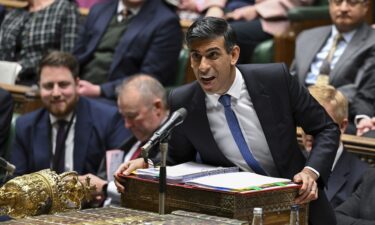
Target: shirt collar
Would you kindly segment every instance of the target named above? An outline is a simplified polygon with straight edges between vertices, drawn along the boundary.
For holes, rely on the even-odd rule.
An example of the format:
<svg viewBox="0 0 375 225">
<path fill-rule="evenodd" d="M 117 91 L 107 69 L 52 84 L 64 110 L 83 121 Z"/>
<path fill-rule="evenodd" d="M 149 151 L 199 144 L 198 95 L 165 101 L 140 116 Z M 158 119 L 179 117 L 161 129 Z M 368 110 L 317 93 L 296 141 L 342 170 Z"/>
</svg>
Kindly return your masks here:
<svg viewBox="0 0 375 225">
<path fill-rule="evenodd" d="M 337 162 L 341 156 L 343 152 L 343 144 L 341 141 L 335 157 L 334 162 L 332 166 L 331 172 L 332 171 L 333 171 L 337 163 Z"/>
<path fill-rule="evenodd" d="M 240 98 L 241 91 L 242 85 L 243 87 L 244 82 L 242 74 L 238 68 L 236 66 L 235 74 L 235 78 L 233 83 L 229 89 L 226 93 L 236 100 Z M 221 95 L 217 94 L 208 94 L 206 93 L 207 98 L 215 107 L 219 104 L 218 101 Z"/>
<path fill-rule="evenodd" d="M 54 125 L 58 120 L 62 120 L 58 118 L 51 114 L 49 114 L 50 120 L 52 125 Z M 71 121 L 72 115 L 73 117 L 73 112 L 70 112 L 68 115 L 63 118 L 62 119 L 68 122 Z"/>
<path fill-rule="evenodd" d="M 126 7 L 123 2 L 122 0 L 119 0 L 119 3 L 117 7 L 117 14 L 121 14 L 123 10 L 127 9 L 126 8 Z M 141 5 L 140 7 L 132 8 L 129 7 L 128 10 L 131 11 L 132 15 L 133 16 L 137 15 L 141 8 Z"/>
<path fill-rule="evenodd" d="M 358 29 L 354 29 L 354 30 L 348 32 L 342 33 L 343 38 L 347 44 L 348 43 L 349 43 L 355 34 L 357 30 Z M 335 37 L 337 33 L 339 33 L 336 27 L 337 26 L 332 26 L 331 37 L 329 38 L 331 38 Z"/>
</svg>

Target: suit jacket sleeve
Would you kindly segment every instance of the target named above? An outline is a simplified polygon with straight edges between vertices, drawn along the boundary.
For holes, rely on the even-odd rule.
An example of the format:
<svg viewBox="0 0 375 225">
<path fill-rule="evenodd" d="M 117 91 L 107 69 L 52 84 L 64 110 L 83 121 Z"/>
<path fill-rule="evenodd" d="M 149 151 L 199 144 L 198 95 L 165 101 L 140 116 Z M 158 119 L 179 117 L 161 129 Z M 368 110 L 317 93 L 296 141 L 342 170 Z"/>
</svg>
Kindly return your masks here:
<svg viewBox="0 0 375 225">
<path fill-rule="evenodd" d="M 15 175 L 20 175 L 24 174 L 29 171 L 28 165 L 29 165 L 28 159 L 30 159 L 29 157 L 28 144 L 30 144 L 27 140 L 28 135 L 26 135 L 27 133 L 31 131 L 22 126 L 25 122 L 22 117 L 19 117 L 16 122 L 16 125 L 15 129 L 16 131 L 15 138 L 13 141 L 11 156 L 11 163 L 15 165 L 16 168 Z"/>
<path fill-rule="evenodd" d="M 349 198 L 342 204 L 335 209 L 336 216 L 338 224 L 343 225 L 374 225 L 375 223 L 373 219 L 367 219 L 363 218 L 363 215 L 368 215 L 373 210 L 374 206 L 373 196 L 374 192 L 375 179 L 375 175 L 374 171 L 369 170 L 363 177 L 363 182 L 359 185 L 358 189 L 354 192 L 350 198 Z"/>
<path fill-rule="evenodd" d="M 292 104 L 293 114 L 297 126 L 301 126 L 307 134 L 313 135 L 314 139 L 314 143 L 313 148 L 306 162 L 305 166 L 309 166 L 317 170 L 320 174 L 319 181 L 324 183 L 317 183 L 321 185 L 326 185 L 328 180 L 335 155 L 338 148 L 340 135 L 340 130 L 323 108 L 309 93 L 307 89 L 300 85 L 297 80 L 296 76 L 289 76 L 290 79 L 289 84 L 289 97 L 291 100 L 290 104 Z M 287 71 L 287 67 L 283 68 Z"/>
<path fill-rule="evenodd" d="M 375 61 L 375 46 L 371 50 L 370 55 L 366 59 L 358 73 L 359 78 L 358 79 L 357 90 L 355 95 L 350 105 L 350 114 L 351 118 L 349 118 L 353 120 L 356 115 L 366 115 L 371 117 L 374 116 L 375 112 L 374 106 L 375 102 L 375 66 L 373 62 Z"/>
<path fill-rule="evenodd" d="M 0 89 L 0 140 L 0 149 L 2 149 L 5 147 L 6 141 L 8 137 L 10 128 L 13 111 L 13 101 L 11 95 L 7 92 Z M 1 152 L 0 156 L 4 156 L 4 152 Z"/>
</svg>

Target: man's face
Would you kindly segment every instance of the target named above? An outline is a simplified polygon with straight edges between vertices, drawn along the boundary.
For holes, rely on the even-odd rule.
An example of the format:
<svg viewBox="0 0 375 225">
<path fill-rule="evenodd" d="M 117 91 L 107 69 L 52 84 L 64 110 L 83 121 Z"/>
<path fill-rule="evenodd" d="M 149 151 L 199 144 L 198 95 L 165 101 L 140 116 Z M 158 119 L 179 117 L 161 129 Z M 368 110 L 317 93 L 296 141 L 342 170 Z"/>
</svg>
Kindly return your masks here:
<svg viewBox="0 0 375 225">
<path fill-rule="evenodd" d="M 161 122 L 164 118 L 164 110 L 159 99 L 156 99 L 152 102 L 144 102 L 139 92 L 132 89 L 135 91 L 130 90 L 124 91 L 119 96 L 118 100 L 118 104 L 119 110 L 123 117 L 125 122 L 125 127 L 131 130 L 132 134 L 140 141 L 144 141 L 148 140 L 155 130 L 160 126 Z"/>
<path fill-rule="evenodd" d="M 197 40 L 193 41 L 190 47 L 190 52 L 191 66 L 193 70 L 197 80 L 202 88 L 206 93 L 213 94 L 224 94 L 229 89 L 233 82 L 235 77 L 235 65 L 238 59 L 240 50 L 238 46 L 233 47 L 230 53 L 227 53 L 224 46 L 224 37 L 219 37 L 219 38 L 204 40 Z"/>
<path fill-rule="evenodd" d="M 39 84 L 40 86 L 40 91 L 41 99 L 44 105 L 51 114 L 59 118 L 65 117 L 74 109 L 75 105 L 79 98 L 77 85 L 78 81 L 74 79 L 72 74 L 70 70 L 66 67 L 62 67 L 44 66 L 41 71 Z"/>
<path fill-rule="evenodd" d="M 357 28 L 359 24 L 361 24 L 365 19 L 366 14 L 368 9 L 368 2 L 363 2 L 363 0 L 329 0 L 329 7 L 331 18 L 337 29 L 341 32 L 348 32 Z"/>
</svg>

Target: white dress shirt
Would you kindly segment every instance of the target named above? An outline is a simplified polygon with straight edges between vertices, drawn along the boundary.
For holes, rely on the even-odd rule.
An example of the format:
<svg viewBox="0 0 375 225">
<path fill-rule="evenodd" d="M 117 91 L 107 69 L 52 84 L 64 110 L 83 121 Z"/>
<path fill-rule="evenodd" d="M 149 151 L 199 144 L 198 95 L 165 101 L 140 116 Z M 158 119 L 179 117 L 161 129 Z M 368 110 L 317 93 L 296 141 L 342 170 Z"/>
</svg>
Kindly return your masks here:
<svg viewBox="0 0 375 225">
<path fill-rule="evenodd" d="M 132 17 L 138 14 L 141 8 L 142 7 L 130 8 L 126 9 L 126 7 L 123 2 L 123 0 L 119 0 L 119 3 L 117 7 L 117 21 L 120 22 L 124 19 L 124 14 L 122 12 L 125 10 L 129 10 L 131 13 L 131 17 Z"/>
<path fill-rule="evenodd" d="M 241 72 L 236 67 L 236 73 L 234 82 L 226 94 L 231 95 L 231 107 L 235 113 L 246 142 L 255 159 L 256 159 L 268 175 L 273 176 L 279 176 L 263 131 L 257 115 L 243 79 Z M 218 146 L 226 157 L 233 163 L 244 171 L 252 171 L 244 159 L 232 135 L 226 120 L 223 106 L 218 101 L 220 95 L 216 94 L 206 94 L 206 101 L 207 115 L 211 131 Z"/>
<path fill-rule="evenodd" d="M 305 83 L 311 85 L 316 83 L 317 77 L 320 73 L 320 69 L 332 46 L 335 38 L 338 33 L 337 27 L 333 26 L 332 25 L 332 29 L 330 37 L 327 40 L 325 44 L 322 49 L 318 52 L 313 61 L 310 67 L 310 71 L 308 73 L 306 78 Z M 346 48 L 348 44 L 356 33 L 356 29 L 352 31 L 346 33 L 342 33 L 343 38 L 344 39 L 339 42 L 333 55 L 330 65 L 331 72 L 333 70 L 341 55 L 342 55 Z"/>
</svg>

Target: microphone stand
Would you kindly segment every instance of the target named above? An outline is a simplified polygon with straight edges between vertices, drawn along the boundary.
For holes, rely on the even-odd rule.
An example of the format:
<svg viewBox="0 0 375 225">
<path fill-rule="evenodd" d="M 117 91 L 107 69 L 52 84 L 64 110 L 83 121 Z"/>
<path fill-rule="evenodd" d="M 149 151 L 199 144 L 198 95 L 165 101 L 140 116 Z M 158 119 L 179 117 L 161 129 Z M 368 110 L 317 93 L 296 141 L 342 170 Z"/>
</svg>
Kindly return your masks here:
<svg viewBox="0 0 375 225">
<path fill-rule="evenodd" d="M 165 138 L 161 139 L 159 145 L 161 156 L 161 163 L 159 173 L 159 213 L 160 215 L 164 215 L 165 213 L 165 204 L 166 184 L 166 179 L 167 175 L 166 166 L 166 162 L 168 147 L 168 145 L 169 133 Z"/>
</svg>

